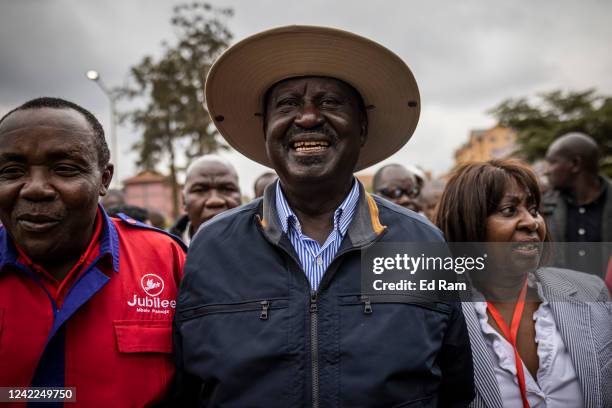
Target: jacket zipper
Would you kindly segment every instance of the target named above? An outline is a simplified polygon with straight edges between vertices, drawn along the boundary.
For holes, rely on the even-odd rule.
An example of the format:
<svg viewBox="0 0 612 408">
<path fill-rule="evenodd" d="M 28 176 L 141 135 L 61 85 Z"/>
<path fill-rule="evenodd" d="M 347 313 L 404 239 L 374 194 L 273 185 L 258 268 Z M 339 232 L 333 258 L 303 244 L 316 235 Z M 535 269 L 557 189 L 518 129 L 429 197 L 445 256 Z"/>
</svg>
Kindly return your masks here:
<svg viewBox="0 0 612 408">
<path fill-rule="evenodd" d="M 260 319 L 263 320 L 267 320 L 268 318 L 268 313 L 270 302 L 266 300 L 260 302 L 262 309 L 261 308 Z"/>
<path fill-rule="evenodd" d="M 351 305 L 362 304 L 364 305 L 363 312 L 365 314 L 372 314 L 373 310 L 372 303 L 402 303 L 418 305 L 420 307 L 448 314 L 452 312 L 450 306 L 443 302 L 438 302 L 425 297 L 419 298 L 414 296 L 409 300 L 397 295 L 386 295 L 382 294 L 376 295 L 365 295 L 357 296 L 357 299 L 353 302 L 345 303 L 345 305 Z"/>
<path fill-rule="evenodd" d="M 312 387 L 312 404 L 313 408 L 319 408 L 319 376 L 318 353 L 318 308 L 317 304 L 318 292 L 311 290 L 310 301 L 310 319 L 311 353 Z M 328 267 L 328 269 L 341 257 L 350 252 L 362 250 L 365 246 L 361 247 L 352 247 L 336 253 L 332 262 Z M 273 245 L 281 248 L 289 257 L 301 270 L 300 261 L 293 256 L 290 251 L 285 250 L 283 247 L 272 241 L 263 233 L 264 238 Z M 319 291 L 330 280 L 329 274 L 325 274 L 319 285 Z M 369 246 L 380 240 L 385 235 L 386 230 L 380 234 L 371 242 L 366 246 Z M 310 289 L 310 282 L 302 269 L 302 277 Z M 371 304 L 370 311 L 371 313 Z"/>
<path fill-rule="evenodd" d="M 318 337 L 318 305 L 317 307 L 318 292 L 311 290 L 310 303 L 310 320 L 311 348 L 312 392 L 312 408 L 319 408 L 319 390 Z M 339 251 L 335 256 L 333 261 L 328 267 L 328 269 L 341 257 L 347 253 L 362 249 L 364 248 L 350 248 L 343 251 Z M 319 289 L 320 291 L 329 280 L 329 274 L 325 274 L 319 285 Z M 372 243 L 377 241 L 384 235 L 383 231 Z M 302 273 L 305 279 L 310 287 L 310 283 L 306 277 L 305 273 Z M 371 314 L 371 306 L 368 301 L 366 308 L 369 304 Z"/>
<path fill-rule="evenodd" d="M 268 320 L 272 309 L 281 309 L 289 307 L 287 299 L 270 299 L 272 300 L 252 301 L 231 304 L 209 305 L 194 308 L 182 311 L 179 314 L 179 320 L 186 320 L 206 315 L 221 313 L 243 312 L 260 310 L 259 319 L 262 320 Z"/>
<path fill-rule="evenodd" d="M 312 382 L 312 404 L 313 408 L 319 408 L 319 377 L 318 354 L 318 316 L 317 295 L 317 291 L 311 291 L 310 302 L 310 318 L 311 328 L 310 326 L 311 356 Z"/>
<path fill-rule="evenodd" d="M 364 314 L 372 314 L 372 309 L 371 302 L 369 297 L 364 295 L 364 296 L 361 297 L 361 299 L 364 303 Z"/>
</svg>

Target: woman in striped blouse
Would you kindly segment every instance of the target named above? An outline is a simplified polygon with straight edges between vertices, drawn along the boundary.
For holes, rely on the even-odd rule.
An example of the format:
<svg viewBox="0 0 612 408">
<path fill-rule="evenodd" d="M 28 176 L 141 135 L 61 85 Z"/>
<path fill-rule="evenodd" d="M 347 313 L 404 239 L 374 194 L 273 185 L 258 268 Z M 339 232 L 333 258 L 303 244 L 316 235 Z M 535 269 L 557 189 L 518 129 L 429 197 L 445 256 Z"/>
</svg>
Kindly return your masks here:
<svg viewBox="0 0 612 408">
<path fill-rule="evenodd" d="M 472 347 L 477 394 L 472 407 L 564 407 L 612 407 L 612 319 L 609 294 L 602 280 L 596 276 L 557 268 L 542 267 L 548 239 L 545 221 L 538 211 L 541 197 L 535 174 L 524 164 L 511 160 L 495 160 L 464 165 L 453 174 L 441 198 L 435 220 L 449 242 L 482 242 L 489 256 L 485 271 L 473 273 L 468 277 L 472 284 L 472 297 L 462 304 Z"/>
</svg>

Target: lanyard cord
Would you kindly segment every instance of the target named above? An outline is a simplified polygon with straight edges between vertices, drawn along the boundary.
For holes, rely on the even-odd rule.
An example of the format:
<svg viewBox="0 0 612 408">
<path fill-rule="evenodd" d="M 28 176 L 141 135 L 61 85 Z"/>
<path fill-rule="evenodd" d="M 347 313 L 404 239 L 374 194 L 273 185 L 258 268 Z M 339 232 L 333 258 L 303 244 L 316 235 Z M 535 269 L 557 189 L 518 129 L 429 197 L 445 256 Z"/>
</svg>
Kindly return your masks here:
<svg viewBox="0 0 612 408">
<path fill-rule="evenodd" d="M 517 301 L 513 314 L 510 329 L 495 306 L 491 302 L 487 302 L 487 307 L 492 317 L 501 331 L 503 335 L 510 343 L 513 346 L 518 381 L 523 404 L 523 408 L 530 408 L 526 393 L 526 389 L 525 376 L 522 361 L 518 352 L 517 345 L 517 336 L 521 318 L 524 308 L 527 289 L 527 280 L 525 280 Z"/>
</svg>

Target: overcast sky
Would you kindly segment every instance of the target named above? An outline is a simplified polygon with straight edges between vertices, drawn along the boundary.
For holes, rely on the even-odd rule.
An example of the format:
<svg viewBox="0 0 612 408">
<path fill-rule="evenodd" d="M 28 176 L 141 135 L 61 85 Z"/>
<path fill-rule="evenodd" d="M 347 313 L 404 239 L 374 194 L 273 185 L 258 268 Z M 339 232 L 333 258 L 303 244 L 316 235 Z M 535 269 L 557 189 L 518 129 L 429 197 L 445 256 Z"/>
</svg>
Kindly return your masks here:
<svg viewBox="0 0 612 408">
<path fill-rule="evenodd" d="M 601 93 L 612 95 L 612 2 L 607 0 L 505 1 L 479 0 L 468 1 L 354 0 L 320 0 L 300 1 L 244 0 L 240 1 L 216 1 L 211 4 L 234 7 L 235 15 L 227 23 L 236 41 L 264 29 L 291 24 L 327 25 L 351 31 L 379 42 L 397 53 L 413 71 L 420 88 L 422 108 L 419 124 L 411 141 L 398 153 L 386 161 L 416 164 L 438 175 L 448 170 L 453 162 L 453 152 L 466 141 L 470 130 L 493 126 L 495 121 L 485 112 L 506 98 L 528 96 L 555 89 L 580 90 L 595 88 Z M 172 42 L 175 38 L 169 20 L 173 5 L 183 1 L 125 0 L 0 0 L 0 116 L 29 99 L 40 96 L 59 96 L 85 106 L 99 118 L 108 133 L 110 111 L 105 95 L 83 75 L 89 69 L 97 69 L 110 87 L 125 83 L 130 66 L 137 64 L 146 54 L 159 55 L 163 39 Z M 129 148 L 139 136 L 128 127 L 119 127 L 120 180 L 134 174 L 134 155 Z M 237 154 L 228 154 L 238 167 L 244 194 L 252 194 L 252 181 L 264 168 Z"/>
</svg>

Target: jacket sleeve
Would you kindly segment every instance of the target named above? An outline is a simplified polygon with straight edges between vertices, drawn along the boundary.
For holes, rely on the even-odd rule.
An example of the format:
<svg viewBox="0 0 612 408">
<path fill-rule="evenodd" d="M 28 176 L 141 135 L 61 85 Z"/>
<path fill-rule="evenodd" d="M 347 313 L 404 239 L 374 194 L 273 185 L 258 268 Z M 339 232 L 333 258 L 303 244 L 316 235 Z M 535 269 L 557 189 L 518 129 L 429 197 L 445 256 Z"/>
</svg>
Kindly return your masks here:
<svg viewBox="0 0 612 408">
<path fill-rule="evenodd" d="M 438 364 L 441 369 L 442 375 L 442 379 L 439 392 L 439 407 L 451 408 L 468 407 L 475 396 L 474 379 L 472 357 L 469 336 L 463 314 L 459 303 L 455 303 L 453 309 L 449 326 L 444 338 L 444 344 L 438 356 Z"/>
</svg>

